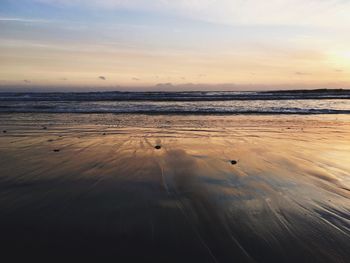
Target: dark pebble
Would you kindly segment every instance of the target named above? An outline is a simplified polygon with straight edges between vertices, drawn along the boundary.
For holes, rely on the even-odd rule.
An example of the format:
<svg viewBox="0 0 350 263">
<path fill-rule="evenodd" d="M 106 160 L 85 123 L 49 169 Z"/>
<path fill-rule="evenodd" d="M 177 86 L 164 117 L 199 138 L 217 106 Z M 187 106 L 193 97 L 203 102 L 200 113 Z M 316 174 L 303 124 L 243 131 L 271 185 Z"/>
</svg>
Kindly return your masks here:
<svg viewBox="0 0 350 263">
<path fill-rule="evenodd" d="M 3 133 L 7 133 L 7 131 L 5 130 L 3 130 Z"/>
<path fill-rule="evenodd" d="M 49 139 L 48 142 L 53 142 L 53 140 L 51 139 Z"/>
<path fill-rule="evenodd" d="M 61 150 L 57 149 L 52 150 L 55 152 L 59 152 Z"/>
<path fill-rule="evenodd" d="M 153 148 L 157 149 L 161 149 L 161 146 L 158 145 Z"/>
<path fill-rule="evenodd" d="M 43 129 L 46 130 L 48 128 L 44 126 Z"/>
<path fill-rule="evenodd" d="M 106 133 L 101 134 L 104 135 L 106 135 Z"/>
<path fill-rule="evenodd" d="M 235 160 L 231 160 L 231 164 L 233 165 L 237 164 L 237 161 Z"/>
</svg>

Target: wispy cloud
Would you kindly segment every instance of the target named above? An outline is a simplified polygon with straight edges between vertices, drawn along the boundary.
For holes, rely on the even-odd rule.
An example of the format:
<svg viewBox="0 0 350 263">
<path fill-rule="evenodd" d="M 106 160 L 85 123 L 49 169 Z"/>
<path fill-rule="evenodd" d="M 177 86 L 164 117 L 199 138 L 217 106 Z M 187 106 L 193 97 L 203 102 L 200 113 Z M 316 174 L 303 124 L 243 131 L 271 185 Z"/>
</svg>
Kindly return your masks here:
<svg viewBox="0 0 350 263">
<path fill-rule="evenodd" d="M 299 72 L 295 72 L 295 75 L 301 76 L 305 76 L 310 75 L 312 74 L 306 72 L 302 72 L 298 71 Z"/>
<path fill-rule="evenodd" d="M 0 22 L 11 22 L 28 23 L 50 23 L 53 21 L 42 19 L 33 19 L 29 18 L 13 17 L 0 17 Z"/>
<path fill-rule="evenodd" d="M 251 0 L 179 0 L 175 1 L 171 0 L 135 0 L 131 1 L 127 0 L 35 0 L 35 1 L 49 4 L 71 6 L 89 7 L 106 9 L 107 8 L 139 10 L 154 12 L 170 13 L 187 17 L 193 19 L 206 20 L 210 22 L 234 25 L 240 24 L 269 25 L 291 25 L 300 26 L 304 25 L 313 26 L 330 26 L 334 25 L 341 26 L 349 26 L 350 18 L 350 1 L 338 0 L 311 0 L 307 1 L 303 0 L 273 0 L 269 1 Z"/>
</svg>

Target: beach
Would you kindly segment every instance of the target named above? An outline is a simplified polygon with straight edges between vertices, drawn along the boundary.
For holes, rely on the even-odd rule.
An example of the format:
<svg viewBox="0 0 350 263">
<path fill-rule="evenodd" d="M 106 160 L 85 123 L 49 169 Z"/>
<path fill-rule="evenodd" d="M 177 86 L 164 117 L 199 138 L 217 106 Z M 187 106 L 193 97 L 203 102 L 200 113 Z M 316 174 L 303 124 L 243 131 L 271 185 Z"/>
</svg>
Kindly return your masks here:
<svg viewBox="0 0 350 263">
<path fill-rule="evenodd" d="M 1 113 L 0 118 L 0 227 L 2 252 L 15 260 L 32 258 L 51 261 L 71 260 L 103 262 L 336 262 L 347 262 L 350 257 L 350 116 L 341 114 L 305 115 L 197 115 L 91 114 Z"/>
<path fill-rule="evenodd" d="M 0 0 L 0 263 L 81 263 L 350 263 L 350 0 L 281 0 L 275 1 L 199 0 Z"/>
</svg>

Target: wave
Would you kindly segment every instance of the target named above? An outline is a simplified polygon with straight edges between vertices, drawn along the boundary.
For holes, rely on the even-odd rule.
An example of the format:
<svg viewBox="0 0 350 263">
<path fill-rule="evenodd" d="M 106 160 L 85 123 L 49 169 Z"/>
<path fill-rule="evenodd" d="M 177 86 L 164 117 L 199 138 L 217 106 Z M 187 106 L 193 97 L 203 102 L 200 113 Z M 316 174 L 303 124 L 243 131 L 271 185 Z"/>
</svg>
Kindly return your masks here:
<svg viewBox="0 0 350 263">
<path fill-rule="evenodd" d="M 58 93 L 38 92 L 26 93 L 10 92 L 0 93 L 0 101 L 218 101 L 241 100 L 289 100 L 296 99 L 300 100 L 319 99 L 350 99 L 350 90 L 296 90 L 291 91 L 246 92 L 229 91 L 211 92 L 125 92 L 120 92 L 116 91 L 112 92 L 66 92 Z"/>
<path fill-rule="evenodd" d="M 3 113 L 79 113 L 104 113 L 127 114 L 350 114 L 350 95 L 344 94 L 348 91 L 326 91 L 308 92 L 296 91 L 284 92 L 120 92 L 64 93 L 0 93 L 0 112 Z"/>
<path fill-rule="evenodd" d="M 244 109 L 238 110 L 240 109 L 221 110 L 223 109 L 182 109 L 184 110 L 178 109 L 125 109 L 119 108 L 109 109 L 97 108 L 93 109 L 81 108 L 60 108 L 45 106 L 34 106 L 36 107 L 24 108 L 13 108 L 15 107 L 0 108 L 0 113 L 67 113 L 96 114 L 102 114 L 106 113 L 121 114 L 129 114 L 170 115 L 216 115 L 255 114 L 298 114 L 302 115 L 325 114 L 350 114 L 350 110 L 319 109 L 295 109 L 291 108 L 271 109 L 250 110 Z"/>
</svg>

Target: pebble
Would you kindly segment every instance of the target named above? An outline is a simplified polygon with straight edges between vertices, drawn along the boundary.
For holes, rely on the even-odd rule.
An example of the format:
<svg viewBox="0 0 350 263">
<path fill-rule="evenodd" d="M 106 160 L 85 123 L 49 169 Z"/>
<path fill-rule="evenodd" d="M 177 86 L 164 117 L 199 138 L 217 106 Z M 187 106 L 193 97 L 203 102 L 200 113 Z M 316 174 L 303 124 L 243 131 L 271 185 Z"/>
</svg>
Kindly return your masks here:
<svg viewBox="0 0 350 263">
<path fill-rule="evenodd" d="M 161 149 L 161 147 L 162 146 L 158 145 L 153 148 L 157 149 Z"/>
<path fill-rule="evenodd" d="M 55 152 L 59 152 L 61 150 L 57 149 L 52 150 Z"/>
<path fill-rule="evenodd" d="M 231 160 L 231 164 L 234 165 L 238 163 L 236 160 Z"/>
</svg>

